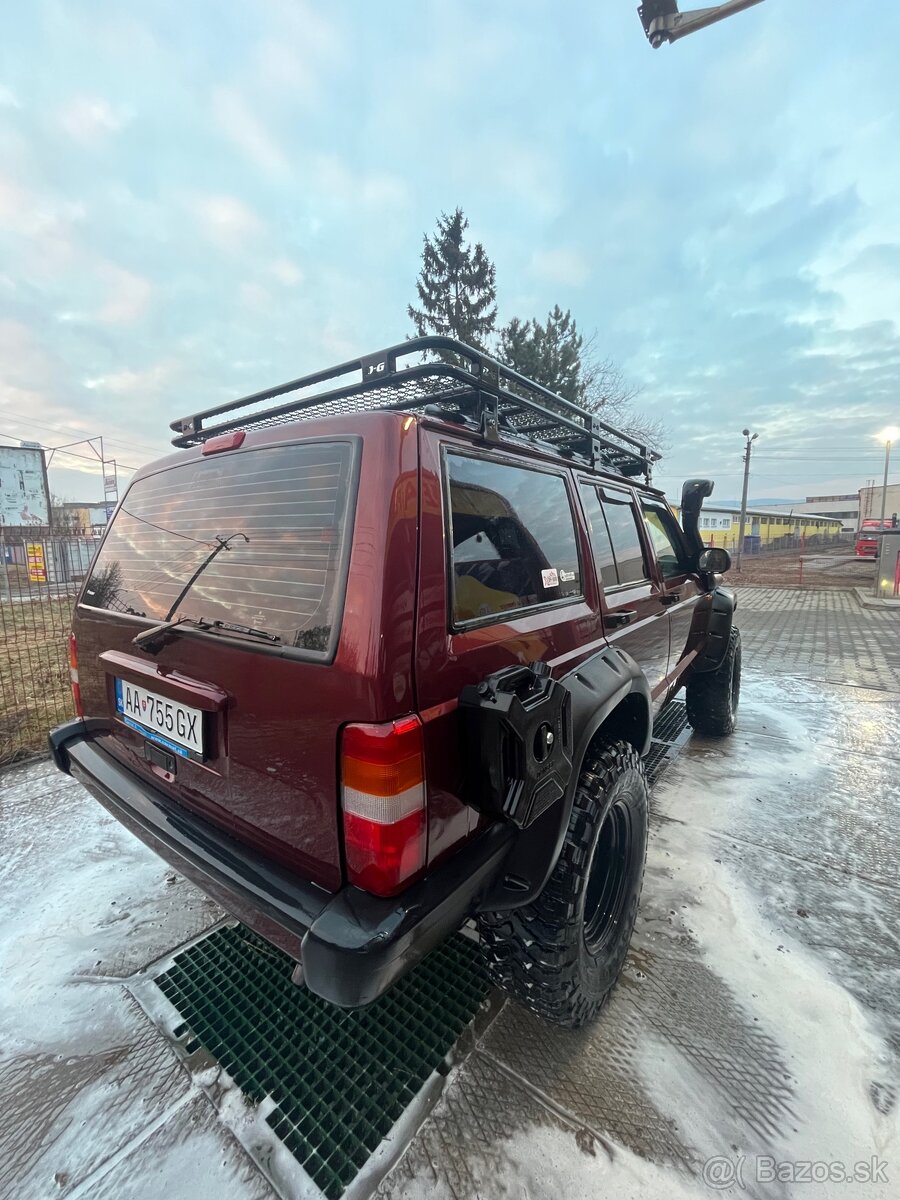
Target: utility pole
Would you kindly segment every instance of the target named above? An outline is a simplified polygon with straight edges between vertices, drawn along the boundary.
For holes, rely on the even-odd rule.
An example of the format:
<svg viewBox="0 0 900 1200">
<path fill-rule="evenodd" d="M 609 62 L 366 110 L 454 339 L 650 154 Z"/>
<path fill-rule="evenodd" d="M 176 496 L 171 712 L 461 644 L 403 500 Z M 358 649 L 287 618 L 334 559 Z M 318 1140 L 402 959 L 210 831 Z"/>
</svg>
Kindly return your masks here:
<svg viewBox="0 0 900 1200">
<path fill-rule="evenodd" d="M 886 499 L 887 493 L 890 458 L 892 443 L 892 439 L 888 438 L 885 441 L 885 461 L 881 505 L 880 528 L 883 530 L 885 526 L 886 512 Z"/>
<path fill-rule="evenodd" d="M 880 564 L 882 556 L 881 551 L 881 540 L 884 536 L 886 513 L 886 505 L 889 471 L 891 448 L 894 441 L 900 439 L 900 429 L 892 426 L 884 429 L 877 435 L 879 440 L 885 445 L 885 459 L 881 505 L 881 513 L 879 531 L 880 535 L 879 540 L 878 563 Z M 879 596 L 878 578 L 880 569 L 876 566 L 876 578 L 874 595 Z"/>
<path fill-rule="evenodd" d="M 742 432 L 746 440 L 745 448 L 743 486 L 739 526 L 738 541 L 735 567 L 739 573 L 742 569 L 742 564 L 748 497 L 750 464 L 752 444 L 757 438 L 758 434 L 751 434 L 749 429 L 745 428 Z"/>
</svg>

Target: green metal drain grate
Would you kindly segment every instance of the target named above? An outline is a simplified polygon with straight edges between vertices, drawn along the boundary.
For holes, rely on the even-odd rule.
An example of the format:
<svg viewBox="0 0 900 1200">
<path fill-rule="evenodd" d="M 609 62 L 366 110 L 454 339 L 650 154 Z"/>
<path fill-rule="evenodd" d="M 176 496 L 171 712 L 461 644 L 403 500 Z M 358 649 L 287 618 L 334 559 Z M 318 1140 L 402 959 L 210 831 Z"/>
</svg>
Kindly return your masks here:
<svg viewBox="0 0 900 1200">
<path fill-rule="evenodd" d="M 686 704 L 679 700 L 672 700 L 663 708 L 654 721 L 652 734 L 654 741 L 659 741 L 674 744 L 688 727 Z"/>
<path fill-rule="evenodd" d="M 175 1035 L 190 1034 L 189 1052 L 202 1046 L 221 1064 L 252 1103 L 270 1096 L 276 1105 L 266 1121 L 329 1200 L 337 1200 L 471 1020 L 489 989 L 474 944 L 459 935 L 449 940 L 376 1002 L 361 1010 L 340 1010 L 290 982 L 293 961 L 244 927 L 220 929 L 175 957 L 173 966 L 154 981 L 185 1020 Z"/>
<path fill-rule="evenodd" d="M 651 786 L 656 784 L 662 774 L 672 763 L 680 745 L 689 731 L 685 703 L 674 699 L 666 705 L 654 720 L 651 745 L 644 759 L 644 765 L 647 778 Z"/>
</svg>

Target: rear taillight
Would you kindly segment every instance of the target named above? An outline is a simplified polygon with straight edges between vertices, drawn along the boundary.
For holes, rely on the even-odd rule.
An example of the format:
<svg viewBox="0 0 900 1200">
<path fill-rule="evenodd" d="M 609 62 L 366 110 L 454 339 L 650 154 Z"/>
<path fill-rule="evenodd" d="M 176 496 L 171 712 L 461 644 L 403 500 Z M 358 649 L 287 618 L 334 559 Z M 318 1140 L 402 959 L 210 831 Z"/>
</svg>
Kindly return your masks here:
<svg viewBox="0 0 900 1200">
<path fill-rule="evenodd" d="M 69 636 L 68 646 L 71 687 L 76 715 L 80 718 L 84 718 L 84 711 L 79 680 L 77 646 L 75 635 L 73 631 Z"/>
<path fill-rule="evenodd" d="M 383 724 L 352 724 L 343 729 L 341 745 L 341 787 L 347 872 L 350 882 L 376 895 L 391 896 L 402 890 L 425 865 L 426 845 L 425 790 L 422 724 L 416 715 Z"/>
</svg>

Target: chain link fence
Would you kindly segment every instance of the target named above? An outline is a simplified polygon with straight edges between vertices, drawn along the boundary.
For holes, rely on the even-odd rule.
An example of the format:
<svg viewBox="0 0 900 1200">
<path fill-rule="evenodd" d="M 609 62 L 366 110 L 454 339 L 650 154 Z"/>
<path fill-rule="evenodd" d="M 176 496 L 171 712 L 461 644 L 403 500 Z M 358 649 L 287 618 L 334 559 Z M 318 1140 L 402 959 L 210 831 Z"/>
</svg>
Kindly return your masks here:
<svg viewBox="0 0 900 1200">
<path fill-rule="evenodd" d="M 832 588 L 837 589 L 872 588 L 875 576 L 875 560 L 856 558 L 852 545 L 845 544 L 781 553 L 744 555 L 740 570 L 736 568 L 728 577 L 728 583 L 769 587 L 793 587 L 807 589 Z"/>
<path fill-rule="evenodd" d="M 839 551 L 852 546 L 855 535 L 850 533 L 808 535 L 792 533 L 775 536 L 760 536 L 747 533 L 744 539 L 744 558 L 773 554 L 804 554 L 811 552 Z M 725 547 L 734 558 L 736 554 L 737 538 L 735 533 L 716 533 L 712 531 L 700 530 L 705 545 Z"/>
<path fill-rule="evenodd" d="M 38 537 L 19 539 L 7 536 L 0 541 L 0 767 L 45 749 L 47 729 L 73 715 L 68 664 L 67 642 L 74 602 L 100 540 L 81 537 Z"/>
</svg>

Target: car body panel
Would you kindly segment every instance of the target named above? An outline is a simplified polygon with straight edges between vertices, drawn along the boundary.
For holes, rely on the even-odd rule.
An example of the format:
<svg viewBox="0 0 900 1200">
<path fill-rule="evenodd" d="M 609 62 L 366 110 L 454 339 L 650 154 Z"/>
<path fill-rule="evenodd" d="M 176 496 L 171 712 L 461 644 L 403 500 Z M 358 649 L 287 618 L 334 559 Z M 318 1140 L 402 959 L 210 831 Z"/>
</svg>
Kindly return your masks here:
<svg viewBox="0 0 900 1200">
<path fill-rule="evenodd" d="M 280 902 L 257 903 L 249 879 L 271 875 L 275 891 L 322 899 L 322 918 L 308 917 L 321 964 L 340 961 L 343 995 L 371 999 L 428 948 L 447 922 L 486 906 L 515 907 L 538 893 L 554 865 L 566 828 L 582 757 L 602 726 L 647 751 L 654 712 L 685 682 L 709 642 L 714 581 L 691 569 L 665 579 L 639 510 L 640 495 L 664 504 L 661 492 L 610 473 L 587 470 L 541 446 L 495 441 L 435 416 L 380 411 L 324 417 L 249 431 L 228 455 L 319 439 L 350 439 L 358 446 L 356 496 L 340 626 L 332 657 L 313 659 L 292 649 L 186 627 L 166 638 L 156 654 L 132 645 L 134 636 L 151 625 L 148 619 L 77 603 L 74 622 L 86 720 L 50 736 L 62 770 L 77 762 L 78 775 L 111 811 L 247 923 L 297 957 L 303 931 Z M 562 480 L 580 567 L 580 593 L 453 623 L 451 534 L 445 459 L 450 451 L 548 473 Z M 572 694 L 575 756 L 570 790 L 527 830 L 515 831 L 462 800 L 464 754 L 457 708 L 461 690 L 506 667 L 544 662 Z M 341 729 L 349 722 L 388 722 L 417 713 L 423 728 L 427 832 L 426 866 L 407 893 L 380 907 L 348 884 L 344 866 L 339 762 Z M 172 770 L 147 754 L 147 738 L 121 721 L 114 702 L 116 678 L 200 711 L 207 736 L 204 760 L 179 759 Z M 646 560 L 648 578 L 605 589 L 597 567 L 581 488 L 585 482 L 627 495 Z M 242 868 L 241 881 L 196 861 L 212 845 L 223 862 L 229 844 Z M 371 978 L 352 981 L 376 941 L 393 947 Z M 199 445 L 143 469 L 136 480 L 200 458 Z M 447 891 L 433 906 L 420 902 L 431 882 Z M 479 876 L 465 889 L 457 877 L 466 861 Z M 185 845 L 178 850 L 178 811 L 184 812 Z M 731 619 L 727 603 L 722 602 L 717 629 Z M 401 944 L 389 941 L 391 920 L 402 933 Z M 332 959 L 333 939 L 347 943 Z"/>
</svg>

